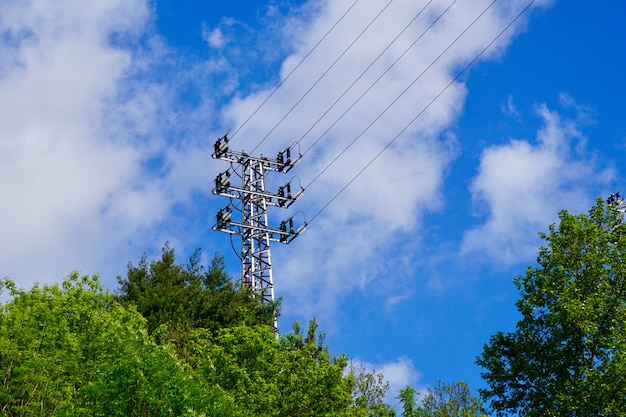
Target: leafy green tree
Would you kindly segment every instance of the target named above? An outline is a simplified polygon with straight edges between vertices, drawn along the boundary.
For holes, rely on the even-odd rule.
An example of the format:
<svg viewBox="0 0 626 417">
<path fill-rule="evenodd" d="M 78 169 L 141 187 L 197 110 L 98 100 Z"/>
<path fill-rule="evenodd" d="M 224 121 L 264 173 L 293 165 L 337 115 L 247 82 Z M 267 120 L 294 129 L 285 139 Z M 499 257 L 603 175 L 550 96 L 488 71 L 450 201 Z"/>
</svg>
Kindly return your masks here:
<svg viewBox="0 0 626 417">
<path fill-rule="evenodd" d="M 484 416 L 483 404 L 479 398 L 472 396 L 468 385 L 464 382 L 458 382 L 451 384 L 446 384 L 439 381 L 433 389 L 429 388 L 427 393 L 418 406 L 417 394 L 415 389 L 411 387 L 407 387 L 401 390 L 398 397 L 403 408 L 402 417 L 479 417 Z"/>
<path fill-rule="evenodd" d="M 218 330 L 216 336 L 204 330 L 195 331 L 191 339 L 192 364 L 206 380 L 219 385 L 234 397 L 237 404 L 242 404 L 249 415 L 275 417 L 298 416 L 302 417 L 347 416 L 351 405 L 351 379 L 343 375 L 347 364 L 347 357 L 330 355 L 327 348 L 319 343 L 324 339 L 315 333 L 316 324 L 313 322 L 305 336 L 298 328 L 277 340 L 271 328 L 264 326 L 249 327 L 243 326 Z"/>
<path fill-rule="evenodd" d="M 73 274 L 60 284 L 34 287 L 28 291 L 20 290 L 9 280 L 0 280 L 0 291 L 8 289 L 10 300 L 0 307 L 0 416 L 225 416 L 240 417 L 275 416 L 392 417 L 395 413 L 382 399 L 387 388 L 380 375 L 354 370 L 347 372 L 348 357 L 330 353 L 314 319 L 305 332 L 295 323 L 293 331 L 277 338 L 271 326 L 263 324 L 248 327 L 250 296 L 232 288 L 225 290 L 227 302 L 219 303 L 221 285 L 211 284 L 211 278 L 228 286 L 223 274 L 200 273 L 194 261 L 186 268 L 174 265 L 173 251 L 166 249 L 162 260 L 131 270 L 141 278 L 133 277 L 126 293 L 137 290 L 137 299 L 154 308 L 152 328 L 148 332 L 148 322 L 131 302 L 121 305 L 115 295 L 103 290 L 97 278 Z M 187 286 L 195 288 L 198 283 L 189 275 L 202 276 L 201 289 L 212 288 L 210 309 L 241 310 L 233 321 L 196 316 L 197 321 L 184 321 L 184 313 L 194 309 L 182 303 L 182 310 L 169 309 L 174 305 L 165 303 L 166 287 L 172 296 L 201 303 L 203 293 L 176 291 Z M 182 324 L 188 336 L 183 346 L 187 356 L 180 358 L 180 349 L 166 342 L 177 329 L 171 323 Z M 163 284 L 183 276 L 183 280 L 170 287 Z M 214 323 L 214 327 L 202 328 L 203 323 Z M 221 271 L 219 262 L 212 268 Z"/>
<path fill-rule="evenodd" d="M 374 371 L 370 372 L 366 370 L 364 366 L 351 363 L 348 376 L 351 380 L 352 394 L 351 416 L 358 417 L 395 417 L 395 411 L 392 406 L 383 400 L 389 389 L 389 383 L 384 380 L 384 375 Z"/>
<path fill-rule="evenodd" d="M 402 417 L 418 417 L 418 403 L 417 392 L 414 388 L 410 386 L 406 386 L 405 388 L 401 389 L 397 397 L 401 404 L 403 409 Z"/>
<path fill-rule="evenodd" d="M 192 415 L 241 416 L 231 397 L 221 389 L 195 376 L 188 365 L 184 365 L 177 359 L 171 346 L 157 346 L 148 335 L 143 317 L 135 311 L 126 309 L 117 303 L 113 295 L 103 291 L 96 277 L 83 277 L 73 274 L 60 284 L 40 287 L 36 285 L 29 291 L 18 290 L 11 281 L 6 280 L 2 283 L 11 298 L 0 311 L 0 416 L 181 416 Z"/>
<path fill-rule="evenodd" d="M 247 290 L 236 284 L 224 271 L 224 263 L 221 257 L 215 256 L 207 269 L 200 262 L 201 254 L 200 249 L 196 251 L 187 265 L 176 264 L 174 249 L 166 244 L 163 248 L 161 258 L 149 263 L 144 255 L 136 267 L 130 262 L 126 278 L 117 277 L 119 282 L 118 299 L 125 306 L 133 305 L 147 320 L 149 333 L 153 334 L 163 324 L 167 331 L 161 334 L 163 341 L 175 342 L 182 356 L 186 356 L 185 349 L 191 330 L 203 328 L 213 332 L 221 328 L 242 325 L 273 324 L 275 314 L 279 314 L 280 303 L 265 305 L 259 301 Z"/>
<path fill-rule="evenodd" d="M 539 250 L 538 266 L 528 268 L 525 275 L 516 278 L 515 283 L 520 293 L 520 298 L 516 305 L 522 316 L 514 332 L 494 334 L 476 362 L 486 369 L 482 376 L 489 386 L 480 393 L 498 415 L 514 414 L 528 416 L 626 416 L 626 226 L 623 221 L 623 214 L 617 206 L 605 204 L 599 199 L 587 214 L 573 215 L 565 211 L 559 213 L 560 223 L 549 226 L 549 234 L 539 234 L 548 244 Z"/>
</svg>

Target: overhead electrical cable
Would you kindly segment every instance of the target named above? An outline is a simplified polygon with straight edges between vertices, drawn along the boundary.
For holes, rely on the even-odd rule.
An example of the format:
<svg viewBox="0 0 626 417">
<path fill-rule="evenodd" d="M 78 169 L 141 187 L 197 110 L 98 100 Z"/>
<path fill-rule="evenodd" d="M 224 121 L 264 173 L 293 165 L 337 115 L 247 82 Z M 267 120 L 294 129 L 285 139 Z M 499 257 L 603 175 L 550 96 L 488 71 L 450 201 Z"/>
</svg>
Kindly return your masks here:
<svg viewBox="0 0 626 417">
<path fill-rule="evenodd" d="M 308 224 L 313 221 L 324 211 L 361 175 L 400 137 L 403 133 L 451 87 L 472 65 L 476 63 L 481 56 L 525 13 L 526 13 L 537 0 L 531 0 L 498 34 L 495 38 L 484 47 L 449 83 L 396 135 L 345 185 L 324 205 L 309 219 Z"/>
<path fill-rule="evenodd" d="M 417 43 L 448 11 L 458 0 L 454 0 L 418 37 L 413 43 L 406 48 L 402 54 L 397 57 L 394 61 L 343 113 L 302 153 L 302 157 L 311 150 L 337 123 L 368 93 Z M 431 2 L 430 1 L 396 37 L 375 59 L 359 76 L 334 102 L 299 139 L 296 143 L 299 143 L 348 92 L 363 76 L 398 38 L 422 13 Z"/>
<path fill-rule="evenodd" d="M 313 84 L 297 101 L 260 141 L 252 150 L 253 153 L 271 134 L 308 95 L 330 71 L 337 64 L 362 36 L 383 13 L 391 4 L 395 0 L 390 0 L 368 24 L 359 34 L 344 50 L 334 61 L 318 78 Z"/>
<path fill-rule="evenodd" d="M 330 28 L 319 40 L 312 48 L 271 92 L 264 100 L 249 116 L 235 131 L 231 136 L 231 139 L 235 137 L 238 132 L 245 126 L 266 103 L 276 92 L 305 61 L 326 38 L 345 17 L 355 6 L 360 0 L 355 0 L 352 4 L 334 24 Z"/>
<path fill-rule="evenodd" d="M 320 177 L 344 154 L 387 112 L 390 108 L 414 86 L 416 82 L 420 80 L 424 74 L 430 70 L 463 36 L 466 33 L 475 25 L 478 21 L 498 0 L 493 0 L 457 37 L 419 74 L 417 76 L 405 89 L 380 113 L 329 163 L 325 168 L 321 170 L 305 188 L 309 187 Z"/>
</svg>

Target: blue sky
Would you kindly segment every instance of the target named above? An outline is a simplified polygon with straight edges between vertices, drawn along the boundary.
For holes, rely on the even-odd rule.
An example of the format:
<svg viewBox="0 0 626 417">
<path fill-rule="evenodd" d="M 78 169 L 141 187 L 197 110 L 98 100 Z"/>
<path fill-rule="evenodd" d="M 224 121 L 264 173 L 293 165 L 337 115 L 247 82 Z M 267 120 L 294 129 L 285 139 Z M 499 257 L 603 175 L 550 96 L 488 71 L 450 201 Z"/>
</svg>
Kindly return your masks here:
<svg viewBox="0 0 626 417">
<path fill-rule="evenodd" d="M 408 383 L 420 389 L 440 381 L 467 381 L 474 390 L 481 387 L 480 370 L 473 362 L 492 333 L 512 329 L 516 323 L 514 278 L 534 262 L 540 241 L 535 233 L 546 230 L 561 209 L 584 212 L 597 198 L 625 188 L 622 175 L 626 144 L 624 58 L 626 6 L 619 2 L 537 1 L 457 79 L 460 72 L 529 4 L 526 0 L 486 0 L 288 1 L 93 0 L 89 1 L 6 1 L 0 5 L 0 163 L 4 199 L 1 206 L 0 275 L 9 276 L 23 286 L 60 280 L 73 270 L 100 274 L 104 283 L 114 288 L 117 275 L 124 275 L 128 261 L 137 261 L 144 252 L 155 258 L 168 240 L 183 260 L 200 246 L 209 258 L 216 251 L 224 255 L 233 276 L 240 270 L 227 235 L 211 231 L 216 210 L 227 202 L 211 194 L 214 176 L 227 167 L 210 157 L 214 140 L 228 130 L 234 131 L 233 148 L 251 151 L 267 135 L 255 152 L 271 155 L 297 141 L 307 153 L 293 172 L 308 187 L 303 197 L 286 213 L 271 212 L 273 222 L 302 210 L 311 220 L 306 232 L 288 246 L 272 246 L 276 294 L 285 300 L 279 327 L 288 331 L 291 322 L 316 316 L 331 348 L 386 374 L 394 389 Z M 397 135 L 390 147 L 324 210 L 324 206 Z M 286 80 L 287 75 L 338 20 L 337 26 Z M 356 143 L 318 179 L 317 175 L 358 136 Z M 281 81 L 285 82 L 249 121 L 245 122 Z M 394 43 L 390 43 L 421 9 L 425 10 Z M 274 188 L 289 179 L 272 176 L 267 184 Z M 361 96 L 387 68 L 387 74 Z"/>
</svg>

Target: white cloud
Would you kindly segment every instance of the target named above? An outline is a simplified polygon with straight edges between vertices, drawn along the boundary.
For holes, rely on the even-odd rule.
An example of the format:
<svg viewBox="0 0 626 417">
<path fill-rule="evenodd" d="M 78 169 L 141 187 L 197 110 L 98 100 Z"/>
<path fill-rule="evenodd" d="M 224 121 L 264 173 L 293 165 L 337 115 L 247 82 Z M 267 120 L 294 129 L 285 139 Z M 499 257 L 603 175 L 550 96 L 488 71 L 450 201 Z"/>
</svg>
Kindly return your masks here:
<svg viewBox="0 0 626 417">
<path fill-rule="evenodd" d="M 385 402 L 389 404 L 398 405 L 399 404 L 396 398 L 400 390 L 408 386 L 412 386 L 419 393 L 426 390 L 421 384 L 422 375 L 416 370 L 412 359 L 403 356 L 391 361 L 378 363 L 366 362 L 357 359 L 352 360 L 352 364 L 356 369 L 363 368 L 368 372 L 372 372 L 376 374 L 383 374 L 385 383 L 389 383 L 389 389 L 385 397 Z"/>
<path fill-rule="evenodd" d="M 94 0 L 77 7 L 75 2 L 67 0 L 50 2 L 33 0 L 0 4 L 0 130 L 0 175 L 2 179 L 3 201 L 0 212 L 2 234 L 0 238 L 0 276 L 9 276 L 25 287 L 35 280 L 43 281 L 58 280 L 76 268 L 88 273 L 113 274 L 131 257 L 128 248 L 154 244 L 152 228 L 166 217 L 171 207 L 185 201 L 199 183 L 209 181 L 205 160 L 199 161 L 196 142 L 188 139 L 165 153 L 176 122 L 182 121 L 172 105 L 177 78 L 166 84 L 151 81 L 151 76 L 161 58 L 171 58 L 150 27 L 150 10 L 145 0 Z M 195 168 L 199 173 L 191 180 L 188 172 Z"/>
<path fill-rule="evenodd" d="M 115 93 L 115 83 L 127 69 L 131 58 L 128 51 L 107 46 L 107 35 L 114 30 L 129 30 L 134 22 L 141 26 L 146 21 L 146 10 L 140 2 L 93 2 L 90 7 L 76 7 L 70 2 L 33 2 L 4 3 L 0 8 L 1 30 L 16 41 L 0 43 L 5 64 L 0 79 L 0 129 L 2 162 L 0 166 L 5 202 L 0 209 L 3 233 L 0 244 L 3 260 L 3 274 L 22 276 L 36 269 L 35 265 L 60 255 L 60 251 L 71 252 L 66 256 L 73 258 L 71 241 L 81 240 L 80 234 L 93 232 L 89 214 L 97 211 L 119 184 L 135 173 L 133 165 L 138 156 L 133 148 L 123 143 L 110 143 L 99 129 L 99 115 L 103 108 L 103 102 Z M 51 274 L 58 272 L 50 263 Z M 43 279 L 40 275 L 29 279 Z"/>
<path fill-rule="evenodd" d="M 402 388 L 409 385 L 414 385 L 418 383 L 421 378 L 420 373 L 416 371 L 415 367 L 411 359 L 406 357 L 399 357 L 394 361 L 383 363 L 376 366 L 372 365 L 372 368 L 383 374 L 390 385 L 390 390 L 397 393 Z"/>
<path fill-rule="evenodd" d="M 548 225 L 556 220 L 557 213 L 564 208 L 578 212 L 589 206 L 591 200 L 588 191 L 591 187 L 609 183 L 613 176 L 613 170 L 599 165 L 586 149 L 586 141 L 576 121 L 562 116 L 542 105 L 537 110 L 545 125 L 537 132 L 536 144 L 523 140 L 511 140 L 508 144 L 488 147 L 482 154 L 479 171 L 471 186 L 472 196 L 475 204 L 488 210 L 488 217 L 483 225 L 465 234 L 461 251 L 474 256 L 479 253 L 487 254 L 490 261 L 504 264 L 531 260 L 539 242 L 537 232 L 546 230 Z"/>
<path fill-rule="evenodd" d="M 501 106 L 501 110 L 503 114 L 514 118 L 518 120 L 522 119 L 521 118 L 521 114 L 517 108 L 514 101 L 514 97 L 510 94 L 507 99 L 506 103 L 502 103 Z"/>
<path fill-rule="evenodd" d="M 395 281 L 408 279 L 415 273 L 416 263 L 401 264 L 396 261 L 398 254 L 419 258 L 420 226 L 424 214 L 441 208 L 441 193 L 446 171 L 458 152 L 458 146 L 447 130 L 462 111 L 467 90 L 462 82 L 451 83 L 461 68 L 471 62 L 525 4 L 521 1 L 508 2 L 505 10 L 497 3 L 443 55 L 439 57 L 488 5 L 488 1 L 456 2 L 431 30 L 425 30 L 453 2 L 442 0 L 434 1 L 424 14 L 396 41 L 355 85 L 341 97 L 347 88 L 377 56 L 424 5 L 407 0 L 393 2 L 340 60 L 334 63 L 370 21 L 380 12 L 385 4 L 359 3 L 353 9 L 233 139 L 233 148 L 249 150 L 267 136 L 257 152 L 271 155 L 298 140 L 304 151 L 321 137 L 321 141 L 306 155 L 296 170 L 305 186 L 358 135 L 358 142 L 308 188 L 293 210 L 304 210 L 310 219 L 385 146 L 406 127 L 396 142 L 329 206 L 289 248 L 275 250 L 275 277 L 278 293 L 289 294 L 285 307 L 304 315 L 332 313 L 337 301 L 354 290 L 371 290 L 396 299 L 398 294 L 388 294 Z M 319 2 L 320 9 L 293 39 L 295 51 L 284 60 L 281 72 L 283 80 L 353 2 L 345 1 Z M 232 102 L 225 113 L 225 120 L 239 128 L 273 89 L 265 89 Z M 498 56 L 523 24 L 518 24 L 503 36 L 482 59 Z M 423 33 L 423 37 L 391 70 L 360 99 L 361 94 Z M 448 84 L 452 84 L 414 123 L 410 124 Z M 365 130 L 396 98 L 396 103 L 369 128 Z M 344 118 L 337 120 L 358 99 L 358 103 L 352 107 Z M 302 134 L 319 119 L 319 123 L 307 134 Z M 309 93 L 305 92 L 317 81 L 317 86 Z M 306 93 L 300 104 L 292 108 Z M 267 135 L 279 123 L 279 128 Z M 332 64 L 332 70 L 323 75 Z"/>
<path fill-rule="evenodd" d="M 215 28 L 211 30 L 205 26 L 203 26 L 202 36 L 205 41 L 213 48 L 219 49 L 223 47 L 228 43 L 228 39 L 224 35 L 220 28 Z"/>
</svg>

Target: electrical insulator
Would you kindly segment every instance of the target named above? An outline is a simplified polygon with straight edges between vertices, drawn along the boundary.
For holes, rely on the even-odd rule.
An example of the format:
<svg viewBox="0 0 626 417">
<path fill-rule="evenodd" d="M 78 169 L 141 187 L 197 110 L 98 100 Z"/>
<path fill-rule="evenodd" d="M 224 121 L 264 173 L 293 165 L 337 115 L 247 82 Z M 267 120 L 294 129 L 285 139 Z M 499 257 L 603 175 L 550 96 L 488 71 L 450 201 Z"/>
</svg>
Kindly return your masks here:
<svg viewBox="0 0 626 417">
<path fill-rule="evenodd" d="M 291 159 L 290 148 L 288 148 L 285 150 L 286 154 L 286 160 L 285 165 L 291 165 Z"/>
<path fill-rule="evenodd" d="M 284 168 L 285 163 L 284 162 L 284 158 L 282 150 L 281 152 L 278 152 L 277 157 L 277 164 L 280 171 L 282 171 Z"/>
<path fill-rule="evenodd" d="M 280 235 L 279 240 L 284 243 L 285 242 L 287 241 L 287 230 L 286 221 L 281 221 L 280 226 Z"/>
<path fill-rule="evenodd" d="M 214 145 L 214 153 L 213 157 L 218 159 L 225 155 L 227 153 L 228 149 L 228 142 L 229 140 L 226 134 L 222 138 L 218 138 Z"/>
</svg>

